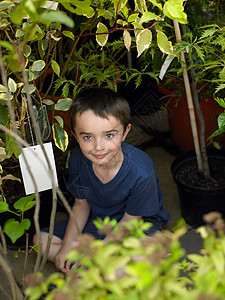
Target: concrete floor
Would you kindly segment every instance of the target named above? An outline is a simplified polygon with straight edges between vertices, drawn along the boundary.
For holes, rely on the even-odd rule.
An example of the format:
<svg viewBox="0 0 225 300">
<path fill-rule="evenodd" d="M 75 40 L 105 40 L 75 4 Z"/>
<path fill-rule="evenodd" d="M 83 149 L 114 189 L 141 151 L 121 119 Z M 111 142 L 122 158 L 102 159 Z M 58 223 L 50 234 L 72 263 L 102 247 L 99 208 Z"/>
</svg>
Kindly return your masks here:
<svg viewBox="0 0 225 300">
<path fill-rule="evenodd" d="M 145 147 L 145 152 L 149 154 L 152 158 L 154 162 L 159 176 L 160 182 L 160 186 L 164 196 L 164 207 L 169 211 L 170 215 L 170 219 L 167 228 L 170 230 L 174 223 L 181 215 L 179 202 L 176 184 L 174 182 L 171 174 L 170 169 L 171 164 L 175 157 L 175 156 L 169 153 L 163 148 L 159 146 L 151 146 L 146 148 Z M 194 229 L 189 227 L 189 230 L 181 240 L 182 246 L 186 251 L 188 253 L 193 253 L 197 252 L 201 249 L 202 243 L 201 239 Z M 17 257 L 15 257 L 17 251 L 8 250 L 8 260 L 13 270 L 18 281 L 21 282 L 23 279 L 23 267 L 25 256 L 23 252 L 17 253 Z M 26 268 L 24 273 L 29 273 L 33 271 L 35 263 L 36 255 L 33 250 L 28 256 L 28 260 Z M 0 267 L 0 286 L 5 290 L 11 295 L 10 288 L 8 281 L 5 274 Z M 56 270 L 54 264 L 48 262 L 45 268 L 44 273 L 46 275 L 50 274 Z M 0 300 L 13 299 L 8 297 L 2 292 L 0 287 Z M 63 213 L 58 213 L 58 218 L 64 217 Z"/>
</svg>

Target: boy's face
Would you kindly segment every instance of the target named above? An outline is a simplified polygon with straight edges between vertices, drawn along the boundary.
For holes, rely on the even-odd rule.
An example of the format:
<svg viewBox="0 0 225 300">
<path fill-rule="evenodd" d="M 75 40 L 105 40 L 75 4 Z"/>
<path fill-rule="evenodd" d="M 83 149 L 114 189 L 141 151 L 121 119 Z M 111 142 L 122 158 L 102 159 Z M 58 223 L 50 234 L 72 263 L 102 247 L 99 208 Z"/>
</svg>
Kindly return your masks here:
<svg viewBox="0 0 225 300">
<path fill-rule="evenodd" d="M 82 113 L 81 115 L 77 114 L 76 117 L 75 127 L 74 129 L 76 138 L 84 155 L 95 165 L 104 166 L 104 165 L 115 164 L 120 161 L 123 157 L 121 146 L 121 142 L 124 140 L 130 129 L 131 125 L 129 124 L 124 133 L 124 128 L 120 121 L 111 115 L 108 116 L 108 119 L 102 118 L 94 114 L 92 110 L 89 110 Z"/>
</svg>

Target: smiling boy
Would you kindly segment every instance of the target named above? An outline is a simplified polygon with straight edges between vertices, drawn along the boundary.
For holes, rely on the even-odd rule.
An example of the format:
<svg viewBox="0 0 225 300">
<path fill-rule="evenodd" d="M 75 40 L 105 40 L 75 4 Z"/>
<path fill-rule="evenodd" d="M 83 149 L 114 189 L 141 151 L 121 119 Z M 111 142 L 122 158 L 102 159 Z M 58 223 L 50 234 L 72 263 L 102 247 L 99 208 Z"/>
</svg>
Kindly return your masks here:
<svg viewBox="0 0 225 300">
<path fill-rule="evenodd" d="M 72 152 L 69 161 L 69 174 L 68 189 L 75 198 L 73 209 L 80 231 L 90 233 L 99 239 L 108 238 L 98 234 L 97 230 L 93 224 L 93 220 L 98 217 L 103 219 L 107 216 L 120 222 L 128 221 L 142 218 L 153 225 L 146 234 L 152 235 L 156 230 L 162 230 L 162 225 L 167 223 L 169 216 L 168 212 L 163 209 L 162 205 L 163 197 L 158 185 L 158 179 L 154 165 L 150 157 L 142 151 L 124 142 L 125 139 L 131 128 L 130 119 L 130 110 L 127 101 L 111 90 L 103 88 L 92 88 L 83 91 L 78 94 L 70 109 L 71 130 L 79 145 L 79 149 Z M 65 257 L 72 247 L 79 233 L 71 217 L 68 222 L 64 221 L 55 226 L 54 232 L 48 257 L 49 260 L 55 262 L 57 268 L 64 273 L 68 272 L 70 268 L 70 263 L 65 261 Z M 43 230 L 42 235 L 42 254 L 45 250 L 48 237 L 48 230 Z M 37 235 L 33 240 L 37 244 Z"/>
</svg>

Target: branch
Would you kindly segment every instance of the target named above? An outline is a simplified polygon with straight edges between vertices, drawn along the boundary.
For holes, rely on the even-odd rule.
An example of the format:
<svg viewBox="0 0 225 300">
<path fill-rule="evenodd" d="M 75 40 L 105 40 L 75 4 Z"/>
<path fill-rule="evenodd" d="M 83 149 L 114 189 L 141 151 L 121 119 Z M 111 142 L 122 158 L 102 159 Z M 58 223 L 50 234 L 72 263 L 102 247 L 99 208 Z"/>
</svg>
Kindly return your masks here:
<svg viewBox="0 0 225 300">
<path fill-rule="evenodd" d="M 13 275 L 13 273 L 10 266 L 1 254 L 0 255 L 0 265 L 3 269 L 10 284 L 11 289 L 12 293 L 13 300 L 23 300 L 24 298 L 22 293 L 19 288 Z"/>
</svg>

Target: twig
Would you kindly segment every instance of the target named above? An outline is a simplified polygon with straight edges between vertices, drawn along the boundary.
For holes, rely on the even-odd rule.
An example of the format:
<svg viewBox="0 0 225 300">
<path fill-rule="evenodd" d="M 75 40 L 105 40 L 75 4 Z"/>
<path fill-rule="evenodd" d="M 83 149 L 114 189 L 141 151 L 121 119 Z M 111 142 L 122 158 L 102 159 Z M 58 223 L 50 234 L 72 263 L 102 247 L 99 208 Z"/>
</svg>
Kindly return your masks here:
<svg viewBox="0 0 225 300">
<path fill-rule="evenodd" d="M 23 295 L 18 286 L 14 277 L 10 266 L 2 255 L 0 253 L 0 265 L 3 269 L 7 277 L 10 284 L 11 289 L 12 293 L 13 300 L 21 300 L 23 299 Z"/>
<path fill-rule="evenodd" d="M 11 299 L 11 295 L 8 294 L 1 284 L 0 285 L 0 289 L 6 296 L 9 300 Z"/>
<path fill-rule="evenodd" d="M 53 234 L 54 228 L 54 224 L 57 207 L 57 200 L 56 191 L 55 188 L 52 192 L 53 199 L 52 200 L 52 209 L 51 213 L 50 222 L 49 232 L 48 239 L 44 256 L 43 257 L 39 270 L 42 271 L 43 271 L 44 268 L 47 261 L 49 251 L 51 244 L 51 242 Z"/>
<path fill-rule="evenodd" d="M 56 190 L 58 195 L 60 199 L 63 203 L 63 204 L 70 216 L 73 220 L 77 230 L 78 234 L 80 234 L 81 233 L 75 217 L 72 211 L 72 210 L 69 205 L 65 197 L 62 192 L 58 187 Z"/>
<path fill-rule="evenodd" d="M 26 231 L 25 235 L 26 237 L 26 243 L 25 256 L 23 270 L 22 285 L 24 288 L 24 281 L 27 264 L 28 256 L 28 246 L 29 248 L 28 241 L 29 235 Z"/>
<path fill-rule="evenodd" d="M 0 227 L 0 235 L 2 243 L 2 245 L 0 245 L 1 246 L 0 251 L 6 259 L 7 257 L 7 247 L 5 237 L 2 230 L 1 225 Z"/>
</svg>

